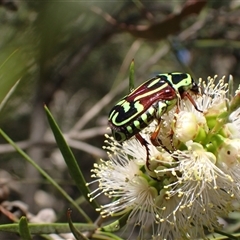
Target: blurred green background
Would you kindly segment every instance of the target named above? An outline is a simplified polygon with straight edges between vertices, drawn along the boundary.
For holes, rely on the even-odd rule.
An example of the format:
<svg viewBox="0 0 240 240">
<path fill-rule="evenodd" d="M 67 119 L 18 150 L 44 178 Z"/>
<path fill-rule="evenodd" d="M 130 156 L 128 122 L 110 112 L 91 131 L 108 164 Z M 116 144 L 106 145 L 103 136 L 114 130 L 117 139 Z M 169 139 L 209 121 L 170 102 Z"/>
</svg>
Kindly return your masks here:
<svg viewBox="0 0 240 240">
<path fill-rule="evenodd" d="M 158 73 L 178 71 L 191 73 L 196 80 L 217 74 L 219 77 L 233 75 L 236 88 L 240 82 L 240 1 L 233 0 L 225 1 L 153 1 L 36 1 L 22 1 L 0 0 L 0 102 L 15 83 L 20 80 L 14 92 L 0 112 L 0 127 L 67 191 L 69 195 L 81 202 L 80 194 L 70 177 L 47 122 L 43 107 L 44 103 L 49 107 L 65 136 L 75 155 L 87 181 L 91 181 L 90 170 L 95 161 L 108 157 L 101 147 L 104 143 L 104 133 L 110 133 L 107 129 L 107 114 L 118 99 L 128 93 L 128 76 L 130 63 L 134 58 L 135 66 L 136 86 Z M 66 210 L 69 205 L 55 189 L 44 180 L 34 168 L 27 163 L 1 138 L 0 143 L 0 200 L 2 205 L 5 201 L 20 201 L 28 206 L 28 213 L 36 214 L 39 210 L 47 207 L 56 210 L 58 221 L 66 221 Z M 2 213 L 0 217 L 0 223 L 10 223 L 9 217 Z M 89 207 L 89 214 L 93 219 L 98 215 Z M 73 221 L 81 221 L 80 217 L 73 212 Z M 82 206 L 89 206 L 85 201 Z M 4 234 L 2 239 L 6 239 Z"/>
</svg>

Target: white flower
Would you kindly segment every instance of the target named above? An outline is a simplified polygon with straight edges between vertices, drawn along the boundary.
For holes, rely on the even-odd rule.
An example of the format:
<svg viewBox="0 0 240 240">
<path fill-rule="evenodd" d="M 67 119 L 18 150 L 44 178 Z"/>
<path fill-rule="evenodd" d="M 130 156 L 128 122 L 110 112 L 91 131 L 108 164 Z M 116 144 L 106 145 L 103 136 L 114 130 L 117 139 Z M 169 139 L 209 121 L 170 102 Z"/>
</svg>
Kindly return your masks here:
<svg viewBox="0 0 240 240">
<path fill-rule="evenodd" d="M 239 201 L 240 181 L 240 139 L 236 138 L 238 139 L 225 139 L 223 143 L 220 145 L 218 153 L 218 160 L 217 164 L 220 169 L 221 169 L 231 177 L 234 184 L 232 184 L 232 191 L 230 191 L 234 194 L 231 196 Z"/>
<path fill-rule="evenodd" d="M 120 215 L 131 210 L 129 217 L 129 221 L 134 218 L 135 225 L 139 225 L 143 228 L 151 223 L 153 225 L 156 220 L 155 213 L 156 215 L 160 208 L 156 205 L 155 200 L 158 195 L 157 189 L 149 184 L 148 180 L 152 181 L 152 179 L 145 175 L 143 173 L 140 169 L 145 163 L 146 160 L 142 161 L 141 153 L 144 150 L 134 152 L 132 147 L 134 142 L 138 147 L 138 144 L 135 139 L 130 140 L 128 144 L 124 144 L 124 147 L 120 148 L 118 143 L 112 138 L 108 138 L 108 143 L 110 144 L 109 151 L 111 148 L 116 151 L 114 155 L 109 154 L 110 161 L 104 161 L 102 160 L 100 164 L 95 164 L 95 168 L 91 171 L 94 173 L 92 177 L 96 178 L 99 183 L 99 187 L 90 194 L 94 198 L 102 193 L 111 198 L 116 198 L 116 200 L 108 204 L 102 205 L 100 210 L 103 217 L 111 215 Z M 132 159 L 127 158 L 130 153 Z M 140 158 L 136 159 L 139 154 Z M 138 164 L 142 162 L 142 166 Z M 145 152 L 143 156 L 146 156 Z"/>
<path fill-rule="evenodd" d="M 147 227 L 150 226 L 151 232 L 155 239 L 180 239 L 188 233 L 184 230 L 191 226 L 191 222 L 187 221 L 187 217 L 182 210 L 184 206 L 180 197 L 176 195 L 170 197 L 165 187 L 177 179 L 175 174 L 158 171 L 156 170 L 156 177 L 162 180 L 162 184 L 159 180 L 152 179 L 147 173 L 144 167 L 145 163 L 140 155 L 138 151 L 133 152 L 134 142 L 139 147 L 135 139 L 129 140 L 129 144 L 124 144 L 121 149 L 118 143 L 112 138 L 107 137 L 109 146 L 108 151 L 112 147 L 116 152 L 109 155 L 110 161 L 103 161 L 99 164 L 95 164 L 92 177 L 96 178 L 99 186 L 96 190 L 92 192 L 90 197 L 95 198 L 101 194 L 104 194 L 110 198 L 116 198 L 116 200 L 108 204 L 103 205 L 99 210 L 103 217 L 110 216 L 118 216 L 131 211 L 127 221 L 140 226 L 140 237 L 145 240 Z M 158 152 L 152 145 L 151 158 L 153 166 L 155 165 L 156 169 L 163 169 L 170 165 L 176 165 L 169 153 L 164 153 Z M 143 165 L 139 164 L 140 161 Z"/>
<path fill-rule="evenodd" d="M 240 201 L 240 123 L 239 119 L 240 111 L 238 104 L 240 97 L 236 91 L 234 98 L 228 97 L 228 87 L 223 78 L 219 80 L 215 77 L 205 82 L 201 80 L 199 86 L 202 94 L 192 96 L 196 104 L 201 111 L 196 110 L 193 105 L 188 99 L 181 100 L 180 104 L 161 117 L 161 130 L 158 137 L 159 141 L 163 146 L 153 146 L 150 140 L 150 136 L 157 126 L 157 121 L 152 123 L 139 134 L 148 142 L 149 158 L 148 166 L 146 167 L 147 152 L 145 147 L 134 138 L 126 141 L 122 144 L 117 143 L 113 138 L 107 136 L 106 149 L 109 155 L 109 160 L 95 164 L 92 177 L 96 179 L 91 183 L 98 182 L 98 188 L 89 195 L 93 199 L 103 194 L 114 200 L 110 203 L 102 205 L 99 210 L 103 216 L 119 216 L 129 212 L 127 225 L 140 225 L 139 238 L 144 239 L 168 240 L 195 239 L 201 237 L 206 239 L 206 229 L 211 232 L 221 227 L 217 220 L 221 216 L 227 216 L 229 212 L 236 210 L 232 200 Z"/>
</svg>

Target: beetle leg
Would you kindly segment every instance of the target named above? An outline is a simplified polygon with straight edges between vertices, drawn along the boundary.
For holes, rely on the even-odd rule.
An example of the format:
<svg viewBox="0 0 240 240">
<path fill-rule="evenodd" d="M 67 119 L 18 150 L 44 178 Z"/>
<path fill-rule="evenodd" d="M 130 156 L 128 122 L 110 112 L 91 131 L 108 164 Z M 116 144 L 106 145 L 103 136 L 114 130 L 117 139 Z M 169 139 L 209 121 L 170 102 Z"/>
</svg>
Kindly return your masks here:
<svg viewBox="0 0 240 240">
<path fill-rule="evenodd" d="M 172 126 L 169 134 L 171 146 L 174 151 L 176 150 L 176 149 L 173 143 L 174 130 L 172 129 L 175 128 L 176 120 L 177 116 L 175 115 L 178 114 L 180 110 L 179 109 L 179 105 L 177 105 L 175 114 L 173 118 L 174 118 L 173 123 L 173 127 Z"/>
<path fill-rule="evenodd" d="M 157 146 L 161 146 L 163 149 L 169 153 L 172 153 L 166 148 L 168 147 L 165 147 L 160 138 L 159 140 L 158 137 L 161 127 L 161 123 L 160 125 L 161 120 L 158 120 L 158 124 L 155 130 L 152 134 L 150 138 L 151 141 L 153 145 L 157 147 Z"/>
<path fill-rule="evenodd" d="M 153 145 L 156 146 L 162 146 L 162 145 L 161 141 L 156 138 L 158 137 L 160 130 L 161 126 L 160 124 L 161 120 L 158 120 L 158 124 L 156 128 L 152 134 L 151 135 L 150 139 Z"/>
<path fill-rule="evenodd" d="M 150 163 L 149 164 L 150 157 L 149 159 L 150 154 L 148 146 L 148 143 L 138 132 L 135 136 L 137 139 L 142 145 L 143 146 L 146 148 L 147 157 L 146 158 L 146 165 L 149 170 L 151 169 L 149 169 Z"/>
<path fill-rule="evenodd" d="M 184 92 L 182 97 L 185 97 L 186 96 L 193 105 L 195 109 L 199 112 L 203 113 L 203 111 L 199 109 L 197 105 L 196 104 L 196 103 L 192 97 L 188 92 Z"/>
</svg>

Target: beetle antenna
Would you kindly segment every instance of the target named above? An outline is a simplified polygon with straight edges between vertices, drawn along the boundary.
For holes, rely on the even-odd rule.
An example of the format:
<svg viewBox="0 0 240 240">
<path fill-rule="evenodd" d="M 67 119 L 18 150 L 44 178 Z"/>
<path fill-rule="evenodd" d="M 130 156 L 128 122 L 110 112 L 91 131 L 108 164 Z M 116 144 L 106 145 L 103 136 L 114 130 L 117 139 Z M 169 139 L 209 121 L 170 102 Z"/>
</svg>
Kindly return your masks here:
<svg viewBox="0 0 240 240">
<path fill-rule="evenodd" d="M 203 111 L 199 109 L 196 103 L 192 97 L 188 92 L 184 92 L 184 96 L 186 96 L 193 105 L 194 107 L 197 111 L 202 113 Z"/>
</svg>

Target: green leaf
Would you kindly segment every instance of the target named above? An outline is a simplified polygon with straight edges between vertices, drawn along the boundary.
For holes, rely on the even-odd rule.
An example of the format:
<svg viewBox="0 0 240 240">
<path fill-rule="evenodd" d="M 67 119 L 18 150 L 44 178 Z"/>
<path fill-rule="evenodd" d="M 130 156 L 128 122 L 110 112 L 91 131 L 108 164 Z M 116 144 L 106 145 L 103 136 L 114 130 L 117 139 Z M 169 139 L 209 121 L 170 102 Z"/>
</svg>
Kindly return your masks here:
<svg viewBox="0 0 240 240">
<path fill-rule="evenodd" d="M 9 138 L 7 134 L 1 129 L 0 128 L 0 133 L 3 137 L 9 144 L 13 146 L 13 147 L 19 154 L 39 171 L 39 173 L 43 175 L 58 191 L 74 206 L 85 219 L 89 222 L 91 222 L 91 220 L 88 216 L 68 194 L 62 189 L 60 185 L 45 172 L 39 165 L 35 163 L 33 159 L 32 159 L 22 150 L 15 144 L 11 138 Z"/>
<path fill-rule="evenodd" d="M 129 92 L 132 92 L 134 89 L 134 81 L 135 83 L 134 74 L 134 59 L 133 59 L 130 65 L 129 78 Z"/>
<path fill-rule="evenodd" d="M 89 188 L 87 187 L 85 179 L 81 171 L 73 154 L 70 148 L 67 144 L 60 129 L 54 119 L 48 108 L 45 105 L 45 109 L 49 123 L 55 137 L 55 139 L 64 159 L 68 167 L 69 172 L 71 176 L 75 182 L 79 190 L 85 198 L 88 202 L 89 200 L 88 195 L 90 192 Z M 95 208 L 99 207 L 96 201 L 94 200 L 89 203 Z"/>
<path fill-rule="evenodd" d="M 107 232 L 97 232 L 99 233 L 95 233 L 92 235 L 92 239 L 97 239 L 101 240 L 99 239 L 108 240 L 124 240 L 124 239 L 119 237 L 114 234 Z"/>
<path fill-rule="evenodd" d="M 58 234 L 63 233 L 67 233 L 71 232 L 70 228 L 68 223 L 43 223 L 45 224 L 39 223 L 29 223 L 28 226 L 29 230 L 31 234 L 49 234 L 54 233 Z M 12 224 L 1 224 L 0 227 L 0 232 L 6 232 L 15 233 L 19 233 L 19 225 L 18 223 L 14 223 Z M 78 229 L 78 230 L 82 232 L 87 231 L 92 231 L 96 230 L 96 225 L 92 224 L 78 223 L 73 223 L 74 227 Z"/>
<path fill-rule="evenodd" d="M 23 216 L 23 218 L 22 216 L 19 222 L 19 233 L 22 239 L 25 240 L 32 240 L 32 238 L 28 227 L 28 223 L 26 217 Z"/>
</svg>

